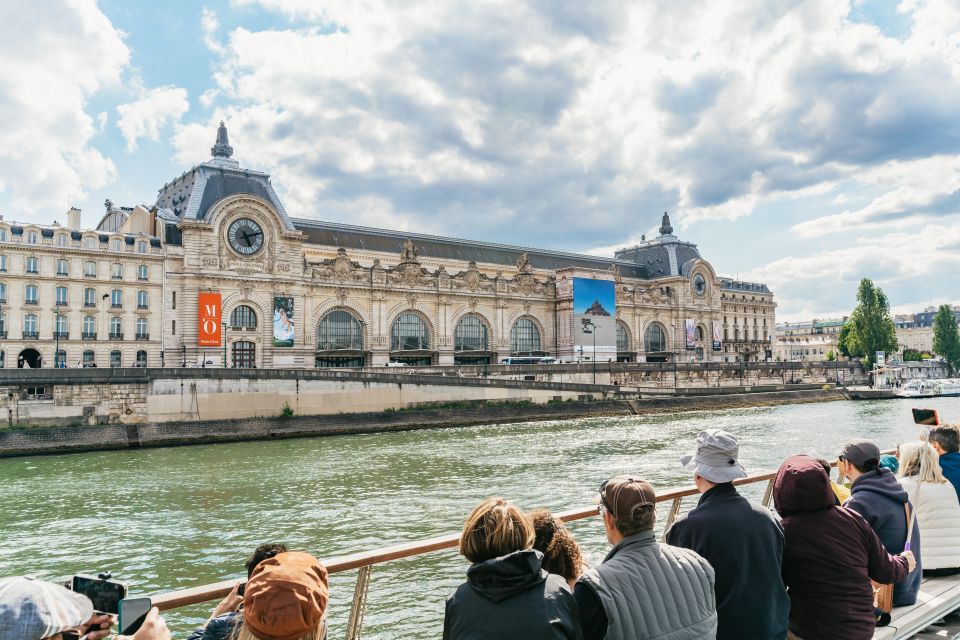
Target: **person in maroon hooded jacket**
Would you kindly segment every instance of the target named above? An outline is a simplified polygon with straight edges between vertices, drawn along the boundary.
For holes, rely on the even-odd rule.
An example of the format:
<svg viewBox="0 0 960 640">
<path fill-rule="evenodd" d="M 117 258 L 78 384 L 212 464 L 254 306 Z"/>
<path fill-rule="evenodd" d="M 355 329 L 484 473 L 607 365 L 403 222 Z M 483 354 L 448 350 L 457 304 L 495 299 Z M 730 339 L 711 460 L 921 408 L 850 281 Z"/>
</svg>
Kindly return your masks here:
<svg viewBox="0 0 960 640">
<path fill-rule="evenodd" d="M 872 640 L 876 623 L 871 580 L 887 584 L 902 581 L 915 564 L 912 552 L 905 551 L 897 557 L 889 554 L 864 518 L 854 511 L 838 506 L 828 477 L 817 460 L 809 456 L 799 455 L 787 459 L 778 470 L 773 492 L 776 509 L 781 516 L 785 539 L 782 572 L 791 602 L 788 638 L 792 640 L 828 640 L 842 637 L 846 640 Z"/>
</svg>

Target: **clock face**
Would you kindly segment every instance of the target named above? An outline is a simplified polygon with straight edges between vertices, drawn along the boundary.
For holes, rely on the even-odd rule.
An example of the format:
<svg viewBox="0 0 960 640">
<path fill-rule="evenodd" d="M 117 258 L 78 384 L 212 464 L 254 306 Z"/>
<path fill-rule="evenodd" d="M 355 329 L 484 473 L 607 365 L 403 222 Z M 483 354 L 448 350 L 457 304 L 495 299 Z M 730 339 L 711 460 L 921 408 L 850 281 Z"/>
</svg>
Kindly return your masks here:
<svg viewBox="0 0 960 640">
<path fill-rule="evenodd" d="M 694 276 L 693 283 L 693 289 L 696 295 L 701 296 L 705 295 L 706 289 L 706 282 L 703 276 L 699 273 Z"/>
<path fill-rule="evenodd" d="M 263 231 L 259 224 L 248 218 L 240 218 L 230 223 L 227 233 L 227 238 L 230 245 L 235 251 L 243 255 L 254 255 L 264 246 L 264 236 Z"/>
</svg>

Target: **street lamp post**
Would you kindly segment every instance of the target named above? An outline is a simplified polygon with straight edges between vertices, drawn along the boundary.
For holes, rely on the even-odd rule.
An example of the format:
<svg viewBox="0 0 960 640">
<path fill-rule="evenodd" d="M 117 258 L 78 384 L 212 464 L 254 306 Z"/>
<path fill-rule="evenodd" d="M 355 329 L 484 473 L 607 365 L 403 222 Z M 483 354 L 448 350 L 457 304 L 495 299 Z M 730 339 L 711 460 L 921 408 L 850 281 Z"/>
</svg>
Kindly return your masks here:
<svg viewBox="0 0 960 640">
<path fill-rule="evenodd" d="M 222 331 L 223 353 L 223 368 L 227 368 L 227 336 L 226 331 L 228 327 L 227 323 L 224 320 L 222 323 Z"/>
<path fill-rule="evenodd" d="M 55 307 L 54 310 L 54 333 L 55 343 L 54 364 L 54 368 L 60 368 L 60 342 L 59 319 L 61 316 L 59 309 Z"/>
</svg>

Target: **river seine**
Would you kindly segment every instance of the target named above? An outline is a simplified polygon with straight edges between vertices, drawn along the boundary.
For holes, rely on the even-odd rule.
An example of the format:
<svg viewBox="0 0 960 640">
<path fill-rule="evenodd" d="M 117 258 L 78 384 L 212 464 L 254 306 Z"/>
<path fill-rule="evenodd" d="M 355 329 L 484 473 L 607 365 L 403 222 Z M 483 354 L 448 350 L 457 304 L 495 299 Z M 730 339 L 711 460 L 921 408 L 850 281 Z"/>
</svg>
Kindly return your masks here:
<svg viewBox="0 0 960 640">
<path fill-rule="evenodd" d="M 786 456 L 800 452 L 834 458 L 843 440 L 855 436 L 870 437 L 885 449 L 918 435 L 910 414 L 911 406 L 935 406 L 944 420 L 960 420 L 960 400 L 839 402 L 653 416 L 586 419 L 411 432 L 91 453 L 0 460 L 0 576 L 27 574 L 53 579 L 108 570 L 129 584 L 131 595 L 142 595 L 242 576 L 245 556 L 259 543 L 280 541 L 323 558 L 458 531 L 471 507 L 489 495 L 504 495 L 525 508 L 543 507 L 559 510 L 592 504 L 600 481 L 617 474 L 643 476 L 659 490 L 691 484 L 689 474 L 678 467 L 677 458 L 691 449 L 697 432 L 711 426 L 725 429 L 740 437 L 742 462 L 751 473 L 774 469 Z M 445 597 L 461 582 L 468 564 L 452 550 L 374 567 L 363 637 L 433 639 L 441 636 Z M 330 639 L 343 637 L 356 571 L 331 578 Z M 592 517 L 571 526 L 591 562 L 600 562 L 607 546 L 600 523 Z M 175 637 L 182 638 L 212 610 L 214 603 L 165 613 Z M 695 506 L 696 498 L 687 498 L 684 508 Z"/>
</svg>

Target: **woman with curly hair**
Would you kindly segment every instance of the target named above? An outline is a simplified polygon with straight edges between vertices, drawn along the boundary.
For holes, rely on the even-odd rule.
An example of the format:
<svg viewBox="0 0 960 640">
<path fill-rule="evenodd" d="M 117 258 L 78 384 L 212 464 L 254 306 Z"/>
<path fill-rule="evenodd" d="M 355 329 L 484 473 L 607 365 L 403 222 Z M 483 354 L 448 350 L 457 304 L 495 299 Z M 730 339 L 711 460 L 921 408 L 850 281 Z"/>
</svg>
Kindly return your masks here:
<svg viewBox="0 0 960 640">
<path fill-rule="evenodd" d="M 572 588 L 584 570 L 585 566 L 579 546 L 561 520 L 553 515 L 546 509 L 536 509 L 528 514 L 534 527 L 535 537 L 533 548 L 543 553 L 542 568 L 548 572 L 562 576 Z"/>
</svg>

